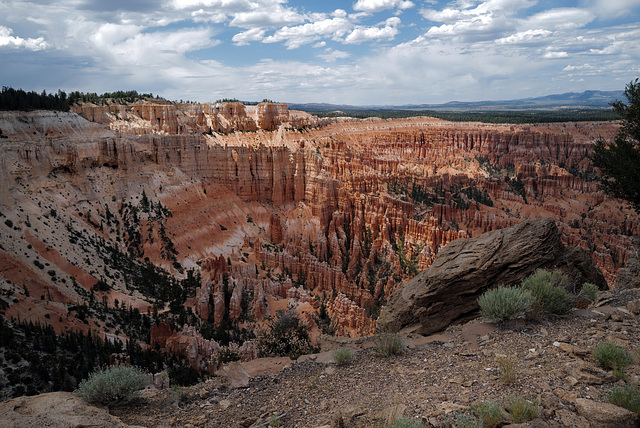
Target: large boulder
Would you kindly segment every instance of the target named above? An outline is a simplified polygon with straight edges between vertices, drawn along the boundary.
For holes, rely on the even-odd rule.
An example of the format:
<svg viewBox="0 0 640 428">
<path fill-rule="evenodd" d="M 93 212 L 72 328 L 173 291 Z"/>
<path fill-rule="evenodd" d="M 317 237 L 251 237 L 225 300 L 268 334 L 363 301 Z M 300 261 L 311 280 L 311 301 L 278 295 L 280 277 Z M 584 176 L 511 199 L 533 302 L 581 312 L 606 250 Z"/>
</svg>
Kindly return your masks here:
<svg viewBox="0 0 640 428">
<path fill-rule="evenodd" d="M 31 427 L 35 428 L 44 427 L 76 428 L 85 427 L 132 428 L 142 428 L 125 424 L 118 418 L 110 414 L 106 408 L 99 408 L 86 403 L 77 395 L 67 392 L 54 392 L 33 396 L 15 398 L 0 404 L 0 427 L 15 428 Z"/>
<path fill-rule="evenodd" d="M 624 268 L 619 271 L 616 279 L 615 288 L 618 289 L 640 288 L 640 259 L 639 255 L 640 247 L 640 238 L 636 238 L 633 243 L 635 248 L 635 252 L 628 260 Z"/>
<path fill-rule="evenodd" d="M 539 268 L 562 271 L 568 277 L 570 290 L 579 290 L 584 282 L 592 282 L 602 289 L 607 288 L 603 274 L 595 266 L 585 250 L 578 248 L 567 248 L 562 244 L 561 233 L 551 217 L 522 222 L 512 227 L 486 233 L 475 238 L 454 240 L 439 252 L 432 266 L 405 283 L 393 293 L 379 320 L 379 327 L 395 331 L 413 325 L 416 333 L 427 334 L 441 330 L 454 322 L 464 320 L 476 315 L 478 309 L 477 298 L 488 289 L 501 285 L 516 285 Z"/>
</svg>

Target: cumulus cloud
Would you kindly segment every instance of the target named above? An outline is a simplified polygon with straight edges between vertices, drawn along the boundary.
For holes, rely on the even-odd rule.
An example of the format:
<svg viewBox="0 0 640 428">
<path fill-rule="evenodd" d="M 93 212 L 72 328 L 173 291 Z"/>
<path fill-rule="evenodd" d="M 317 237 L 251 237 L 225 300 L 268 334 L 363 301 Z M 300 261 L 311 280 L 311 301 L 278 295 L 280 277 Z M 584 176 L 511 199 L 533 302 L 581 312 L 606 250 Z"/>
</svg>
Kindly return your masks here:
<svg viewBox="0 0 640 428">
<path fill-rule="evenodd" d="M 0 26 L 0 47 L 6 47 L 20 49 L 25 49 L 33 51 L 37 51 L 46 49 L 52 46 L 42 37 L 35 38 L 24 38 L 13 36 L 13 29 L 4 26 Z"/>
<path fill-rule="evenodd" d="M 393 17 L 384 22 L 384 27 L 370 27 L 358 26 L 345 38 L 344 42 L 348 44 L 357 44 L 378 39 L 384 39 L 391 40 L 397 35 L 399 31 L 397 27 L 400 23 L 400 19 L 396 17 Z"/>
<path fill-rule="evenodd" d="M 235 14 L 229 25 L 243 27 L 258 27 L 281 26 L 298 24 L 304 22 L 304 17 L 291 9 L 286 9 L 278 8 L 275 10 L 259 10 L 248 12 L 242 12 Z"/>
<path fill-rule="evenodd" d="M 583 27 L 594 20 L 596 17 L 594 13 L 588 10 L 575 8 L 557 8 L 541 12 L 534 15 L 525 20 L 525 25 L 531 28 L 558 30 L 574 29 Z"/>
<path fill-rule="evenodd" d="M 111 24 L 105 24 L 90 37 L 93 48 L 109 59 L 114 64 L 125 64 L 129 66 L 161 66 L 173 62 L 183 60 L 185 53 L 217 45 L 219 41 L 211 39 L 212 34 L 210 29 L 187 29 L 171 32 L 163 32 L 143 33 L 136 31 L 136 26 L 119 26 Z"/>
<path fill-rule="evenodd" d="M 543 56 L 543 58 L 548 59 L 556 59 L 565 58 L 569 56 L 568 52 L 562 51 L 554 51 L 548 50 Z"/>
<path fill-rule="evenodd" d="M 263 39 L 265 34 L 265 30 L 260 28 L 254 28 L 241 33 L 239 33 L 233 36 L 232 40 L 236 45 L 241 46 L 247 45 L 251 42 L 257 42 Z"/>
<path fill-rule="evenodd" d="M 429 21 L 443 23 L 439 26 L 432 26 L 426 34 L 433 37 L 459 37 L 469 40 L 488 40 L 502 37 L 506 34 L 513 33 L 517 26 L 517 21 L 513 16 L 519 11 L 530 7 L 535 4 L 535 0 L 490 0 L 473 7 L 473 3 L 463 2 L 459 8 L 446 8 L 440 11 L 432 9 L 421 9 L 420 14 Z"/>
<path fill-rule="evenodd" d="M 413 7 L 414 3 L 410 1 L 400 0 L 359 0 L 353 5 L 353 9 L 357 11 L 361 11 L 369 13 L 379 12 L 386 9 L 407 9 Z"/>
<path fill-rule="evenodd" d="M 236 11 L 250 10 L 252 5 L 251 1 L 245 0 L 173 0 L 171 3 L 175 9 L 181 9 L 194 8 L 198 7 L 221 8 L 227 10 L 238 10 Z M 264 1 L 260 2 L 264 4 Z"/>
<path fill-rule="evenodd" d="M 342 17 L 337 17 L 333 18 L 329 18 L 293 27 L 284 27 L 276 31 L 274 34 L 263 39 L 263 43 L 269 43 L 284 42 L 288 49 L 294 49 L 306 44 L 316 41 L 322 37 L 330 37 L 335 40 L 337 40 L 345 35 L 345 34 L 352 26 L 351 22 L 347 19 Z"/>
<path fill-rule="evenodd" d="M 496 44 L 529 44 L 534 43 L 543 42 L 545 38 L 552 34 L 552 32 L 548 30 L 540 29 L 536 29 L 534 30 L 527 30 L 523 32 L 519 32 L 503 38 L 496 40 Z"/>
</svg>

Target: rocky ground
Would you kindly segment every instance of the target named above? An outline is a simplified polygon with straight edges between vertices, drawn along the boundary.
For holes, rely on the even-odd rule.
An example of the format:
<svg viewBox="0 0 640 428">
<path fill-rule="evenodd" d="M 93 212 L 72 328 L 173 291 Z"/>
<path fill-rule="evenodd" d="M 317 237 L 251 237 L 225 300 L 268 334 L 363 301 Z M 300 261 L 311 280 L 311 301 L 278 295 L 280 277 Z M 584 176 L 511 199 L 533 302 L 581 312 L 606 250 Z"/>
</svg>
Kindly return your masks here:
<svg viewBox="0 0 640 428">
<path fill-rule="evenodd" d="M 640 289 L 603 293 L 597 305 L 575 311 L 571 315 L 536 321 L 521 321 L 499 326 L 475 320 L 463 325 L 456 325 L 439 334 L 425 337 L 404 331 L 405 353 L 393 356 L 381 356 L 376 351 L 376 342 L 372 339 L 325 338 L 322 354 L 301 357 L 296 363 L 284 358 L 262 359 L 224 367 L 221 374 L 193 387 L 146 391 L 134 402 L 107 410 L 86 405 L 72 393 L 51 393 L 33 397 L 20 397 L 0 404 L 0 427 L 90 426 L 131 427 L 249 427 L 272 426 L 295 427 L 385 427 L 389 420 L 402 416 L 423 422 L 426 427 L 476 426 L 453 423 L 457 415 L 468 413 L 470 405 L 487 400 L 505 401 L 510 397 L 522 397 L 538 404 L 538 418 L 520 425 L 513 424 L 513 418 L 505 411 L 502 426 L 566 427 L 637 427 L 640 422 L 638 415 L 607 403 L 607 395 L 615 384 L 638 384 L 640 379 Z M 600 368 L 592 355 L 593 348 L 602 341 L 614 342 L 631 352 L 636 361 L 627 368 L 625 380 L 618 380 L 611 373 Z M 340 367 L 332 361 L 333 349 L 347 346 L 355 351 L 349 364 Z"/>
<path fill-rule="evenodd" d="M 605 293 L 598 307 L 574 311 L 573 315 L 534 322 L 521 322 L 503 326 L 485 324 L 478 320 L 448 328 L 443 334 L 427 337 L 405 334 L 407 349 L 403 355 L 384 357 L 377 354 L 372 340 L 334 341 L 329 347 L 348 346 L 357 352 L 346 366 L 338 366 L 328 358 L 329 352 L 287 364 L 282 370 L 270 375 L 255 376 L 248 380 L 217 377 L 195 387 L 146 392 L 137 403 L 110 410 L 126 424 L 146 426 L 243 427 L 271 426 L 302 427 L 341 426 L 383 426 L 388 419 L 401 415 L 421 420 L 428 426 L 443 426 L 457 414 L 466 412 L 470 404 L 490 399 L 503 402 L 509 397 L 520 396 L 539 403 L 539 417 L 525 426 L 549 427 L 572 426 L 578 427 L 637 426 L 638 416 L 607 403 L 606 396 L 615 383 L 639 383 L 640 365 L 636 361 L 626 370 L 626 380 L 617 380 L 611 373 L 600 369 L 592 354 L 593 348 L 602 341 L 612 341 L 629 350 L 637 359 L 640 348 L 640 325 L 637 315 L 640 311 L 640 290 Z M 509 360 L 515 364 L 512 381 L 504 372 Z M 503 425 L 514 421 L 506 412 Z M 235 388 L 233 384 L 244 383 L 247 387 Z"/>
</svg>

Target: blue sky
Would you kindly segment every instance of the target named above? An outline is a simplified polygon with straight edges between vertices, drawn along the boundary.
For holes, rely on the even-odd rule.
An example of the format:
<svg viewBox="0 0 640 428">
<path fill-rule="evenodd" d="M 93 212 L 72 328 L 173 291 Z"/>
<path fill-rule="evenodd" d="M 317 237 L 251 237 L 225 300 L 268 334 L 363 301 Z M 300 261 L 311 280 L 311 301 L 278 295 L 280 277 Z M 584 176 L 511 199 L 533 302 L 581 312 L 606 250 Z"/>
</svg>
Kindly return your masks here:
<svg viewBox="0 0 640 428">
<path fill-rule="evenodd" d="M 0 84 L 28 90 L 76 90 L 98 92 L 135 89 L 178 100 L 211 101 L 225 97 L 259 101 L 265 98 L 286 102 L 324 102 L 341 104 L 373 105 L 514 99 L 583 90 L 620 90 L 640 73 L 640 0 L 490 0 L 486 1 L 384 0 L 319 1 L 303 0 L 68 0 L 0 1 Z"/>
</svg>

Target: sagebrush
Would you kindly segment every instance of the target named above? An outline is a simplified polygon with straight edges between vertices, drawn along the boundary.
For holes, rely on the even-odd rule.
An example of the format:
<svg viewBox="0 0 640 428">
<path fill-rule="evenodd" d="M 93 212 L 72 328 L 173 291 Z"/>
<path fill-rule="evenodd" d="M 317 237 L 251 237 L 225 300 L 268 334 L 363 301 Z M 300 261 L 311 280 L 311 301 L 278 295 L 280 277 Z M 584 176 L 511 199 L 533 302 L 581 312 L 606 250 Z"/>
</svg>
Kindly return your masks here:
<svg viewBox="0 0 640 428">
<path fill-rule="evenodd" d="M 338 366 L 342 366 L 346 365 L 350 362 L 353 357 L 353 351 L 349 348 L 344 347 L 335 350 L 333 354 L 333 358 L 335 362 Z"/>
<path fill-rule="evenodd" d="M 611 342 L 602 342 L 595 347 L 593 351 L 593 356 L 604 368 L 609 369 L 620 379 L 624 378 L 624 369 L 633 362 L 633 358 L 628 351 Z"/>
<path fill-rule="evenodd" d="M 488 401 L 479 402 L 472 405 L 470 407 L 471 412 L 481 421 L 484 428 L 493 428 L 499 426 L 504 417 L 502 406 L 499 402 L 492 400 L 486 400 Z"/>
<path fill-rule="evenodd" d="M 147 384 L 148 380 L 148 374 L 140 368 L 120 365 L 101 369 L 94 372 L 85 380 L 81 382 L 76 392 L 79 396 L 89 403 L 106 405 L 110 406 L 115 404 L 127 402 L 136 397 L 139 391 L 143 389 Z"/>
<path fill-rule="evenodd" d="M 512 417 L 515 423 L 522 423 L 534 419 L 538 416 L 540 409 L 539 404 L 537 400 L 531 401 L 519 396 L 512 397 L 508 397 L 505 401 L 505 408 Z"/>
<path fill-rule="evenodd" d="M 640 390 L 638 387 L 628 384 L 622 386 L 616 385 L 610 392 L 607 397 L 608 401 L 615 405 L 619 406 L 636 413 L 640 413 Z"/>
<path fill-rule="evenodd" d="M 405 349 L 405 345 L 403 339 L 396 333 L 389 333 L 385 332 L 379 334 L 374 337 L 375 350 L 378 354 L 383 356 L 400 355 L 404 353 Z"/>
<path fill-rule="evenodd" d="M 497 288 L 488 290 L 478 299 L 481 315 L 486 319 L 493 322 L 500 322 L 522 316 L 530 309 L 533 304 L 533 300 L 530 293 L 519 288 L 500 286 Z"/>
<path fill-rule="evenodd" d="M 534 303 L 530 315 L 535 318 L 547 314 L 564 314 L 570 312 L 572 305 L 572 296 L 565 290 L 568 282 L 567 277 L 558 271 L 551 272 L 544 269 L 538 269 L 535 273 L 526 278 L 522 283 L 522 289 L 531 293 Z"/>
<path fill-rule="evenodd" d="M 524 316 L 534 319 L 550 314 L 565 314 L 571 310 L 574 298 L 566 289 L 568 281 L 566 276 L 557 271 L 550 272 L 539 268 L 535 273 L 526 278 L 519 287 L 511 287 L 501 286 L 489 290 L 482 294 L 478 300 L 481 314 L 487 320 L 493 322 L 502 322 L 507 320 Z"/>
<path fill-rule="evenodd" d="M 590 283 L 584 283 L 582 287 L 582 292 L 591 302 L 595 302 L 597 298 L 598 291 L 598 287 L 594 284 Z"/>
</svg>

